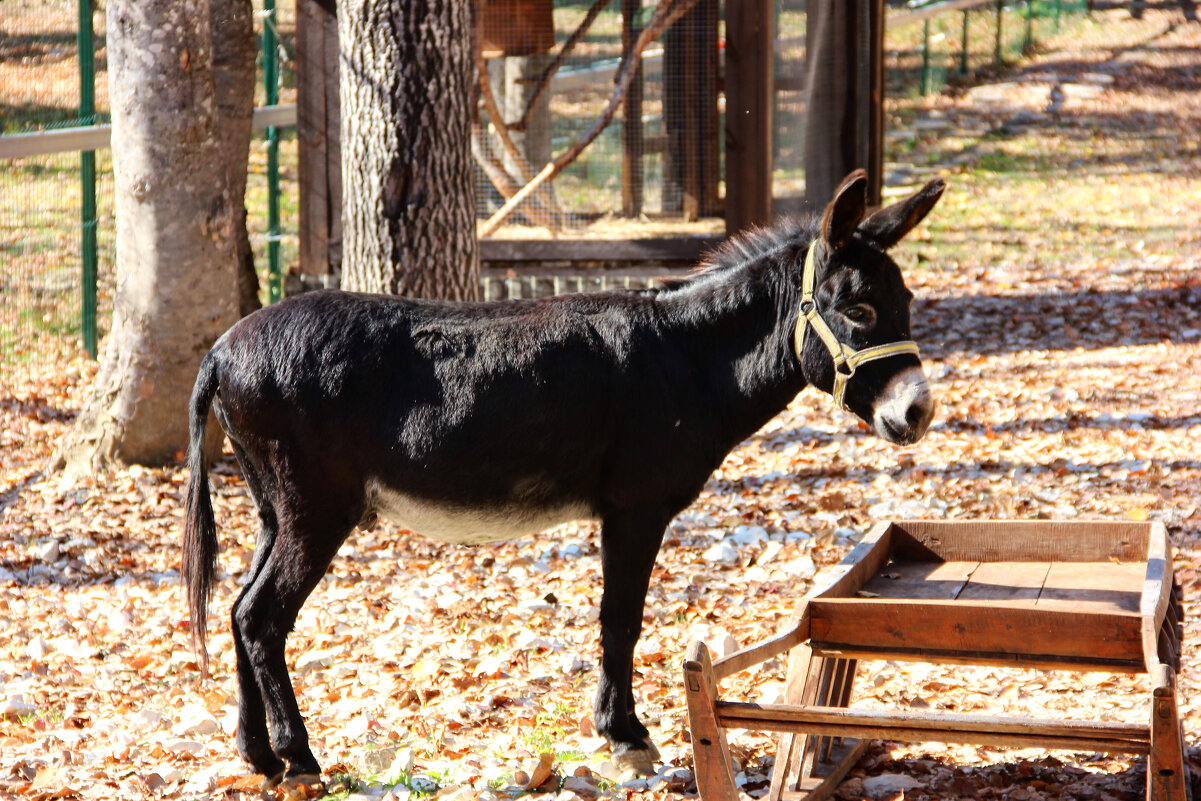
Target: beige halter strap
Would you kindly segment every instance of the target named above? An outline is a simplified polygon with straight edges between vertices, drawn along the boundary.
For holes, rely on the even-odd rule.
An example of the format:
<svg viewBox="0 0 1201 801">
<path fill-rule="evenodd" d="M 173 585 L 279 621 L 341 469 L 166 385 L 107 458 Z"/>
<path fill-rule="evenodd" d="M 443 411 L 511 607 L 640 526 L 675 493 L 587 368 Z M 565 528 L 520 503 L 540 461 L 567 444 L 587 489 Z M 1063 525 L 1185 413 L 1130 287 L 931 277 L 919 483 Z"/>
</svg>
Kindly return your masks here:
<svg viewBox="0 0 1201 801">
<path fill-rule="evenodd" d="M 819 240 L 815 239 L 808 248 L 803 269 L 802 294 L 797 324 L 794 333 L 794 347 L 797 360 L 801 361 L 807 329 L 811 327 L 822 341 L 833 358 L 835 375 L 832 397 L 839 407 L 844 407 L 844 399 L 847 383 L 854 375 L 859 365 L 872 361 L 906 353 L 919 355 L 918 345 L 909 339 L 857 350 L 840 341 L 818 312 L 814 299 L 815 281 L 815 250 Z"/>
</svg>

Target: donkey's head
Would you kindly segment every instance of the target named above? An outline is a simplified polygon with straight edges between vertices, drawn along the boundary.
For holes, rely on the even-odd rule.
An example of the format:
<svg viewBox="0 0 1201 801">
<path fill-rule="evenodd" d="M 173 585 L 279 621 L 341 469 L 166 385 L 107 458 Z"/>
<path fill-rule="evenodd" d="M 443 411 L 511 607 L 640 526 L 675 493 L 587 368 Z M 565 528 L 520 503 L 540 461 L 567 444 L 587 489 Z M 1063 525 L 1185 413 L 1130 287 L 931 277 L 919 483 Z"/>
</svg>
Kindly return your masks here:
<svg viewBox="0 0 1201 801">
<path fill-rule="evenodd" d="M 946 185 L 936 178 L 910 197 L 865 218 L 867 175 L 860 169 L 846 178 L 823 214 L 820 233 L 806 253 L 801 271 L 802 293 L 794 343 L 806 381 L 833 395 L 836 401 L 871 425 L 882 438 L 897 444 L 911 444 L 923 436 L 933 417 L 934 401 L 910 333 L 910 292 L 905 286 L 899 268 L 885 252 L 915 227 L 936 204 Z"/>
</svg>

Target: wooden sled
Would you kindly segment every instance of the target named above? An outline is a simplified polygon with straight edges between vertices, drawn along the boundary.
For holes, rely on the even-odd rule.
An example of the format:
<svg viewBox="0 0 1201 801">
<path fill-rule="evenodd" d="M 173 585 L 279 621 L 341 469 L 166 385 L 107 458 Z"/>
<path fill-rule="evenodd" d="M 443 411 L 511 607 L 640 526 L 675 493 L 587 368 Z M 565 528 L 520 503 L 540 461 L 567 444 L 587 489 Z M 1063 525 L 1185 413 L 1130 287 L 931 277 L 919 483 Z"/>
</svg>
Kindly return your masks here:
<svg viewBox="0 0 1201 801">
<path fill-rule="evenodd" d="M 1147 799 L 1185 801 L 1189 787 L 1175 693 L 1182 635 L 1181 593 L 1173 578 L 1171 548 L 1162 523 L 907 521 L 879 523 L 837 567 L 830 582 L 806 595 L 791 625 L 770 639 L 713 662 L 703 642 L 690 645 L 684 671 L 698 790 L 703 801 L 738 801 L 725 730 L 738 728 L 781 732 L 768 801 L 828 798 L 860 757 L 871 739 L 926 741 L 1147 754 Z M 1146 724 L 853 709 L 848 706 L 859 659 L 880 659 L 1087 671 L 1146 673 L 1151 677 L 1152 697 Z M 721 679 L 787 652 L 789 659 L 784 703 L 771 705 L 720 700 L 716 685 Z"/>
</svg>

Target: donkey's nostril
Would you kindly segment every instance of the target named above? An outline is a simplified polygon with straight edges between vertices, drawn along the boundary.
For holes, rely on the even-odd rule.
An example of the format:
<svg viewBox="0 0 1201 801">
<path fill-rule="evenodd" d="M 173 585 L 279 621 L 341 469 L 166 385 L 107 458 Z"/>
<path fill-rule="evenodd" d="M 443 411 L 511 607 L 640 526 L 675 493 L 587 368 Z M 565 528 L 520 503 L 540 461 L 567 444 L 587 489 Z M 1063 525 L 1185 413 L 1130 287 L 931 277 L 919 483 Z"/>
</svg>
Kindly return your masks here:
<svg viewBox="0 0 1201 801">
<path fill-rule="evenodd" d="M 906 423 L 912 428 L 918 427 L 924 418 L 926 410 L 924 406 L 917 403 L 912 403 L 908 408 L 905 415 Z"/>
</svg>

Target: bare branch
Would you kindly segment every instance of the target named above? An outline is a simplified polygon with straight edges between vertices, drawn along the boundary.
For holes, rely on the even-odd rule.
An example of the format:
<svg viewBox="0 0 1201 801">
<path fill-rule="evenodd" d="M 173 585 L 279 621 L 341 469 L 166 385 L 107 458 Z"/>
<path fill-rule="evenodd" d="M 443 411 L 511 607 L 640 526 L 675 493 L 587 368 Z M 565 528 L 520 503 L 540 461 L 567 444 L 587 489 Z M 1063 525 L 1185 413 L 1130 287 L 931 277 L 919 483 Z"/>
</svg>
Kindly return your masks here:
<svg viewBox="0 0 1201 801">
<path fill-rule="evenodd" d="M 563 44 L 558 52 L 539 77 L 537 86 L 534 94 L 527 103 L 520 120 L 510 125 L 511 130 L 524 131 L 528 126 L 530 117 L 541 98 L 548 88 L 554 75 L 562 65 L 566 58 L 585 35 L 597 17 L 612 0 L 596 0 L 578 27 Z"/>
</svg>

